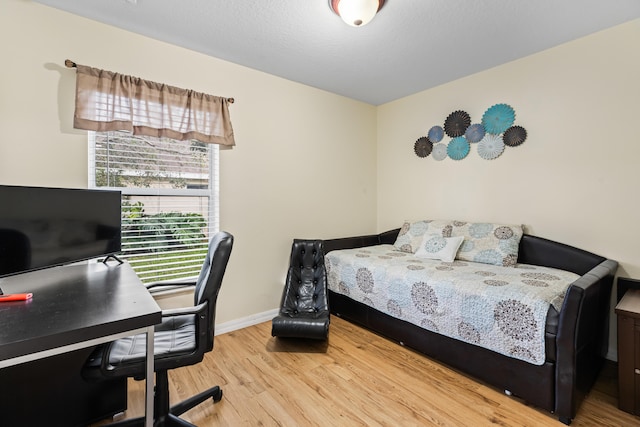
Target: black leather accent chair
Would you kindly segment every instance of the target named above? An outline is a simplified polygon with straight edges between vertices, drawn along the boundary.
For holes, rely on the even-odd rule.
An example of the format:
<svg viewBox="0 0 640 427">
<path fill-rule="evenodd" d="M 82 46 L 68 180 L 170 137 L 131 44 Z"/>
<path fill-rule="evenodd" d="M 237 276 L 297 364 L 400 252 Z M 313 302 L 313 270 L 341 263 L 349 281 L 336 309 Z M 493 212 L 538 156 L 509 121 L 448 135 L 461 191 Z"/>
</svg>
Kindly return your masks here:
<svg viewBox="0 0 640 427">
<path fill-rule="evenodd" d="M 170 286 L 195 286 L 194 295 L 194 306 L 163 311 L 162 323 L 155 326 L 154 341 L 154 367 L 156 379 L 154 399 L 154 426 L 194 426 L 178 416 L 210 398 L 217 403 L 222 397 L 222 391 L 217 385 L 174 406 L 169 406 L 168 370 L 180 367 L 196 364 L 202 361 L 205 353 L 213 350 L 216 306 L 217 299 L 233 244 L 233 236 L 226 232 L 219 232 L 211 239 L 205 261 L 197 280 L 192 283 L 185 282 L 153 284 L 147 287 Z M 142 334 L 120 339 L 97 348 L 86 364 L 83 373 L 87 379 L 100 379 L 126 376 L 142 380 L 145 376 L 146 334 Z M 144 425 L 144 418 L 136 418 L 109 425 L 128 426 Z"/>
<path fill-rule="evenodd" d="M 292 246 L 289 267 L 281 301 L 281 307 L 278 315 L 272 321 L 272 336 L 296 338 L 307 338 L 321 340 L 325 340 L 328 335 L 330 316 L 327 293 L 327 282 L 324 258 L 323 242 L 319 240 L 310 240 L 294 239 Z"/>
</svg>

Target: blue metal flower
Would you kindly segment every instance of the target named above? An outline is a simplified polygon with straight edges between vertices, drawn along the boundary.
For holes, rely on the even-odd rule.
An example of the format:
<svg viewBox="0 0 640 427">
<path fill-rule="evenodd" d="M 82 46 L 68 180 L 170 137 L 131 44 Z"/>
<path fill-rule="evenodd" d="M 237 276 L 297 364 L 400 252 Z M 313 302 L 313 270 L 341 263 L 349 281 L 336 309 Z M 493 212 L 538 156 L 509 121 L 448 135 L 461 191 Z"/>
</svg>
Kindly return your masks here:
<svg viewBox="0 0 640 427">
<path fill-rule="evenodd" d="M 444 135 L 444 131 L 442 127 L 440 126 L 432 126 L 428 132 L 428 137 L 431 142 L 436 143 L 442 140 Z"/>
<path fill-rule="evenodd" d="M 447 153 L 450 158 L 454 160 L 460 160 L 464 158 L 469 154 L 470 150 L 470 145 L 464 136 L 460 136 L 452 139 L 449 143 L 447 147 Z"/>
<path fill-rule="evenodd" d="M 465 133 L 466 140 L 472 143 L 476 143 L 482 140 L 486 132 L 484 126 L 481 124 L 473 124 L 468 127 Z"/>
<path fill-rule="evenodd" d="M 487 132 L 493 134 L 499 134 L 504 132 L 511 126 L 513 125 L 515 118 L 515 113 L 512 107 L 506 104 L 496 104 L 486 110 L 482 118 L 482 124 Z"/>
</svg>

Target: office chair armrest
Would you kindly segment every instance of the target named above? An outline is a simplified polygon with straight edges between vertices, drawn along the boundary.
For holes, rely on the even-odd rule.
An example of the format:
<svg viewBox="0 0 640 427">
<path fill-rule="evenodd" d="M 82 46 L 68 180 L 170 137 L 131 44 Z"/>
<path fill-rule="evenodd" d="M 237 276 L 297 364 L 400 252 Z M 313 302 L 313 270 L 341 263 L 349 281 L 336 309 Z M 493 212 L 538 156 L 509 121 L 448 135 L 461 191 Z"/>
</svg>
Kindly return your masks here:
<svg viewBox="0 0 640 427">
<path fill-rule="evenodd" d="M 162 310 L 162 316 L 164 317 L 173 316 L 177 316 L 191 314 L 199 314 L 206 310 L 207 305 L 206 301 L 196 306 L 171 309 Z"/>
<path fill-rule="evenodd" d="M 174 289 L 186 287 L 191 287 L 196 285 L 196 281 L 190 280 L 188 281 L 167 281 L 150 283 L 145 285 L 146 288 L 152 292 L 157 290 L 151 288 L 169 288 Z"/>
</svg>

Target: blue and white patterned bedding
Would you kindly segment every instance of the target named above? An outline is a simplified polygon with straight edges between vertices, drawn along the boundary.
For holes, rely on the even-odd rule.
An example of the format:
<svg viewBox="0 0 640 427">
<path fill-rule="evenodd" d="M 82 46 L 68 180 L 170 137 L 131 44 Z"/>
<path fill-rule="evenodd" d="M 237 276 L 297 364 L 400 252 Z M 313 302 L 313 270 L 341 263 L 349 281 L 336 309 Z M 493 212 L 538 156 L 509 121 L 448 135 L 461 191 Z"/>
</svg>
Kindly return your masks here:
<svg viewBox="0 0 640 427">
<path fill-rule="evenodd" d="M 560 311 L 567 288 L 580 276 L 570 272 L 546 267 L 518 264 L 513 268 L 466 261 L 445 262 L 420 258 L 408 253 L 398 251 L 390 244 L 362 248 L 333 251 L 325 255 L 329 289 L 363 303 L 389 315 L 432 331 L 538 365 L 545 362 L 545 321 L 550 304 Z"/>
</svg>

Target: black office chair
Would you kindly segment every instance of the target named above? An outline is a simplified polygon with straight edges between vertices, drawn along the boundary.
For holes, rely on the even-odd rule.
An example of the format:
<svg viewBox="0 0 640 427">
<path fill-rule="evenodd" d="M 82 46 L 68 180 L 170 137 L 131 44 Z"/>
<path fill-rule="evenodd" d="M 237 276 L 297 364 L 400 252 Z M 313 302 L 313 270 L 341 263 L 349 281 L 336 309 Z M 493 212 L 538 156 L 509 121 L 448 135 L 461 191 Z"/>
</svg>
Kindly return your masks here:
<svg viewBox="0 0 640 427">
<path fill-rule="evenodd" d="M 195 285 L 194 298 L 194 306 L 180 309 L 163 310 L 162 324 L 155 326 L 154 341 L 154 368 L 156 375 L 156 381 L 154 399 L 154 426 L 193 426 L 193 424 L 179 418 L 181 414 L 210 398 L 217 403 L 222 397 L 222 391 L 217 385 L 174 406 L 169 406 L 168 370 L 198 363 L 203 360 L 204 354 L 213 349 L 216 306 L 217 298 L 233 245 L 233 236 L 225 232 L 219 232 L 211 239 L 203 267 L 196 282 L 190 283 L 180 282 L 172 284 L 166 282 L 148 287 Z M 145 376 L 146 334 L 141 334 L 111 342 L 97 349 L 87 363 L 83 372 L 86 377 L 92 379 L 109 378 L 127 376 L 142 380 Z M 127 426 L 144 425 L 144 418 L 136 418 L 109 425 Z"/>
<path fill-rule="evenodd" d="M 327 339 L 329 329 L 330 317 L 327 293 L 327 282 L 324 258 L 323 242 L 319 240 L 307 240 L 295 239 L 292 245 L 289 268 L 282 296 L 279 314 L 272 321 L 272 336 L 294 338 L 307 338 L 319 340 Z"/>
</svg>

